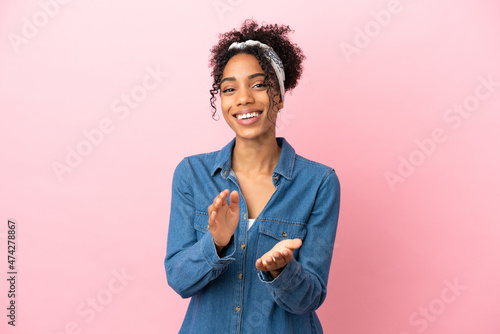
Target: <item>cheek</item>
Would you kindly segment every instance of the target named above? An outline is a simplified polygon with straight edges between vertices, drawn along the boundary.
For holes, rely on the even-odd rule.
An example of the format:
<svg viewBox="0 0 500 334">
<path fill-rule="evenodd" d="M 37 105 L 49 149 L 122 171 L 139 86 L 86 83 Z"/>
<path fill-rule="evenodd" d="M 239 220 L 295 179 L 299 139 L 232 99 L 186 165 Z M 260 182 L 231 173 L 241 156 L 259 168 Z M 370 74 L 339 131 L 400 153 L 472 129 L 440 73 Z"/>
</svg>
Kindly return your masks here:
<svg viewBox="0 0 500 334">
<path fill-rule="evenodd" d="M 229 119 L 230 121 L 232 117 L 227 111 L 222 110 L 223 116 L 226 122 L 229 123 Z"/>
<path fill-rule="evenodd" d="M 229 107 L 230 109 L 230 104 L 227 103 L 227 98 L 225 102 L 221 98 L 221 112 L 223 117 L 226 122 L 226 123 L 230 124 L 230 119 L 231 121 L 232 117 L 230 114 Z"/>
<path fill-rule="evenodd" d="M 221 108 L 225 115 L 227 113 L 229 109 L 231 104 L 229 99 L 226 97 L 222 97 L 220 98 L 221 104 Z"/>
<path fill-rule="evenodd" d="M 267 121 L 271 124 L 275 124 L 277 123 L 278 113 L 277 108 L 276 110 L 272 110 L 272 108 L 266 116 Z"/>
<path fill-rule="evenodd" d="M 272 112 L 267 119 L 267 120 L 273 127 L 276 124 L 277 120 L 277 116 L 276 112 Z"/>
</svg>

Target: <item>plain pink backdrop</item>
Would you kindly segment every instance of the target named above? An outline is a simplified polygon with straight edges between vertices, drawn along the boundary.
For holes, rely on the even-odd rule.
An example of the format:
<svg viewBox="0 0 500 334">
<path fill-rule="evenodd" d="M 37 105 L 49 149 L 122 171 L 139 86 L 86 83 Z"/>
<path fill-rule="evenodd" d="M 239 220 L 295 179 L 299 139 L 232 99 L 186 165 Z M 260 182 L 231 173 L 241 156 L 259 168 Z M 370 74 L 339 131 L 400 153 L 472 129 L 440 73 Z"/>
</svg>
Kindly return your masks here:
<svg viewBox="0 0 500 334">
<path fill-rule="evenodd" d="M 177 333 L 188 303 L 167 286 L 163 265 L 166 247 L 173 169 L 184 156 L 218 150 L 234 136 L 223 120 L 212 121 L 209 105 L 210 71 L 208 67 L 209 49 L 217 42 L 217 34 L 239 26 L 245 18 L 290 25 L 296 32 L 291 36 L 307 55 L 304 74 L 297 88 L 287 98 L 277 134 L 291 142 L 298 154 L 336 168 L 342 187 L 341 214 L 326 300 L 318 312 L 326 333 L 439 334 L 500 333 L 500 215 L 498 211 L 500 152 L 500 46 L 498 42 L 500 5 L 497 1 L 408 0 L 311 2 L 297 1 L 195 0 L 187 1 L 0 1 L 0 110 L 1 114 L 0 239 L 1 277 L 7 276 L 7 219 L 15 219 L 17 226 L 17 327 L 7 326 L 7 280 L 0 279 L 0 333 Z M 471 111 L 460 114 L 452 109 L 466 104 Z M 136 102 L 125 103 L 126 95 L 135 95 Z M 66 165 L 66 171 L 57 173 L 53 167 Z M 68 158 L 72 150 L 83 154 Z"/>
</svg>

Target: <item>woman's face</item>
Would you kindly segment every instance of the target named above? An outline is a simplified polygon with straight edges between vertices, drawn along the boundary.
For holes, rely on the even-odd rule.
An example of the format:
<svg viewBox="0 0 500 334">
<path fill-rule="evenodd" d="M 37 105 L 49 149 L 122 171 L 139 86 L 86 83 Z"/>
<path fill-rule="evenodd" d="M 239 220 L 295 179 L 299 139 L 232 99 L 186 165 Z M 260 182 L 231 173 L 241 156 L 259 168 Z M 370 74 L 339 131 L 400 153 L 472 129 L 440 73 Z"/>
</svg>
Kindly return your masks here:
<svg viewBox="0 0 500 334">
<path fill-rule="evenodd" d="M 275 126 L 272 122 L 276 123 L 277 112 L 269 109 L 269 98 L 267 92 L 267 87 L 264 83 L 265 73 L 262 69 L 256 57 L 245 53 L 241 53 L 234 56 L 229 60 L 224 69 L 221 81 L 221 107 L 224 118 L 231 128 L 235 131 L 236 135 L 246 139 L 253 139 L 262 136 L 275 136 Z M 282 102 L 275 101 L 279 110 L 283 107 Z"/>
</svg>

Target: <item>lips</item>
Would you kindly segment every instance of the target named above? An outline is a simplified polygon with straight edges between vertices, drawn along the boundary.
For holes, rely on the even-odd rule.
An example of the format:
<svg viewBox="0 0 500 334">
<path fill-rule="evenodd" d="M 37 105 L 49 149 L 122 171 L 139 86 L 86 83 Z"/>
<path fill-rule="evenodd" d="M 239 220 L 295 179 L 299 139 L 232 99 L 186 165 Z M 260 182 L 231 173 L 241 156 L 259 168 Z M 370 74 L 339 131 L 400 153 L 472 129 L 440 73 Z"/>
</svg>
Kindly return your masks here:
<svg viewBox="0 0 500 334">
<path fill-rule="evenodd" d="M 254 111 L 250 112 L 240 112 L 233 115 L 233 117 L 235 117 L 237 123 L 241 125 L 250 125 L 255 123 L 258 122 L 263 113 L 260 111 Z M 238 118 L 238 116 L 242 117 L 243 114 L 244 115 L 250 116 L 248 118 L 244 116 L 245 118 Z"/>
<path fill-rule="evenodd" d="M 259 112 L 252 112 L 250 113 L 242 114 L 238 114 L 233 117 L 236 117 L 238 119 L 249 119 L 251 118 L 260 116 L 263 113 Z"/>
<path fill-rule="evenodd" d="M 233 117 L 237 117 L 239 115 L 247 114 L 255 112 L 259 114 L 263 113 L 262 112 L 261 110 L 255 109 L 244 109 L 246 110 L 242 110 L 237 112 L 233 114 Z"/>
</svg>

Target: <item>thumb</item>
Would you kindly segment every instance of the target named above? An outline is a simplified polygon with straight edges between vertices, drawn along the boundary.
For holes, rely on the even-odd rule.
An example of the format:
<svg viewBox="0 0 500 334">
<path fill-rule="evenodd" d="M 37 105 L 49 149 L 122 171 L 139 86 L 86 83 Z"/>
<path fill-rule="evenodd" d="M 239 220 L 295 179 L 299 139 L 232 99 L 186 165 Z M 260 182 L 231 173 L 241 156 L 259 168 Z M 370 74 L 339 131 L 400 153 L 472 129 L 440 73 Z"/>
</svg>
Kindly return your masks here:
<svg viewBox="0 0 500 334">
<path fill-rule="evenodd" d="M 283 246 L 292 250 L 298 249 L 302 244 L 302 240 L 298 238 L 294 238 L 296 239 L 286 239 Z"/>
<path fill-rule="evenodd" d="M 234 190 L 230 195 L 230 206 L 229 206 L 232 211 L 235 211 L 239 209 L 239 194 L 237 190 Z"/>
</svg>

